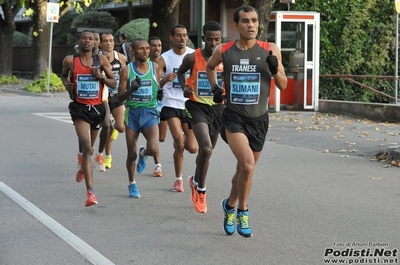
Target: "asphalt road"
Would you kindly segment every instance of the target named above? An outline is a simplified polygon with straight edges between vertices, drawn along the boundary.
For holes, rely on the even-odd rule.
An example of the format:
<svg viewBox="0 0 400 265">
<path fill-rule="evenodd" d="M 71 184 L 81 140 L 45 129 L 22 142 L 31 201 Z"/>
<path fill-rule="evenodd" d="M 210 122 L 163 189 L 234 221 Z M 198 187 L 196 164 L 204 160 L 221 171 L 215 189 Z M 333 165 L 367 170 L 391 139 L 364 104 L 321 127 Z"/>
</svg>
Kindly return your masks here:
<svg viewBox="0 0 400 265">
<path fill-rule="evenodd" d="M 172 193 L 173 176 L 172 143 L 170 136 L 160 146 L 164 177 L 152 178 L 153 165 L 150 157 L 148 169 L 142 174 L 137 174 L 136 179 L 142 197 L 138 199 L 129 198 L 125 165 L 126 149 L 123 134 L 113 145 L 113 168 L 104 173 L 94 172 L 94 187 L 99 204 L 85 209 L 85 184 L 75 182 L 77 142 L 74 128 L 69 122 L 67 105 L 69 101 L 65 92 L 51 97 L 40 97 L 3 90 L 0 94 L 0 159 L 2 166 L 0 170 L 0 265 L 19 264 L 271 264 L 331 264 L 335 258 L 343 259 L 343 264 L 379 264 L 385 260 L 393 259 L 392 264 L 399 264 L 397 251 L 400 246 L 399 167 L 388 168 L 386 163 L 370 161 L 374 154 L 400 142 L 398 125 L 374 123 L 348 117 L 309 112 L 283 112 L 271 114 L 269 132 L 263 153 L 256 168 L 249 202 L 250 220 L 255 235 L 246 240 L 237 234 L 226 236 L 222 228 L 222 213 L 219 202 L 229 194 L 230 181 L 235 169 L 235 160 L 228 147 L 221 139 L 218 143 L 211 159 L 207 183 L 208 213 L 199 215 L 192 207 L 187 176 L 194 172 L 195 155 L 185 153 L 184 172 L 184 193 Z M 382 257 L 378 256 L 381 249 L 388 252 Z M 145 143 L 142 136 L 138 142 Z"/>
</svg>

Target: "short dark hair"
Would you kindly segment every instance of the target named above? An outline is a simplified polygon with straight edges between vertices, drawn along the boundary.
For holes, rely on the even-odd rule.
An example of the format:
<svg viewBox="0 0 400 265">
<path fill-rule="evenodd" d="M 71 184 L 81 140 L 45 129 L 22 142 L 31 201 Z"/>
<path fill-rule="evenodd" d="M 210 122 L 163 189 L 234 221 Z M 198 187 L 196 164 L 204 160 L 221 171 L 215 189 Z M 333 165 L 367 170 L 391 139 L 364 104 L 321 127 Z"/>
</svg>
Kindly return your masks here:
<svg viewBox="0 0 400 265">
<path fill-rule="evenodd" d="M 133 40 L 131 44 L 132 49 L 134 49 L 137 42 L 142 41 L 148 42 L 147 41 L 147 40 L 143 38 L 137 38 Z"/>
<path fill-rule="evenodd" d="M 90 33 L 94 34 L 95 32 L 91 30 L 84 30 L 80 33 L 79 38 L 81 38 L 84 33 Z"/>
<path fill-rule="evenodd" d="M 102 33 L 100 36 L 100 40 L 102 41 L 102 37 L 106 35 L 110 35 L 114 38 L 113 34 L 110 32 L 104 32 L 106 33 Z"/>
<path fill-rule="evenodd" d="M 158 40 L 161 41 L 161 39 L 160 38 L 156 36 L 153 36 L 148 39 L 148 43 L 150 44 L 150 42 L 154 40 Z"/>
<path fill-rule="evenodd" d="M 175 29 L 180 28 L 186 29 L 186 27 L 185 26 L 181 24 L 178 24 L 176 25 L 171 29 L 170 34 L 172 36 L 176 35 L 175 34 Z"/>
<path fill-rule="evenodd" d="M 240 11 L 244 11 L 245 13 L 252 12 L 252 11 L 256 12 L 258 18 L 258 13 L 256 9 L 254 7 L 247 5 L 243 5 L 239 7 L 234 11 L 233 18 L 234 22 L 237 23 L 239 22 L 239 15 Z"/>
<path fill-rule="evenodd" d="M 208 31 L 222 31 L 221 25 L 218 23 L 214 21 L 210 21 L 204 24 L 202 29 L 203 33 L 204 36 L 205 34 L 205 32 Z"/>
<path fill-rule="evenodd" d="M 123 40 L 127 40 L 129 37 L 130 36 L 126 33 L 121 33 L 120 36 Z"/>
</svg>

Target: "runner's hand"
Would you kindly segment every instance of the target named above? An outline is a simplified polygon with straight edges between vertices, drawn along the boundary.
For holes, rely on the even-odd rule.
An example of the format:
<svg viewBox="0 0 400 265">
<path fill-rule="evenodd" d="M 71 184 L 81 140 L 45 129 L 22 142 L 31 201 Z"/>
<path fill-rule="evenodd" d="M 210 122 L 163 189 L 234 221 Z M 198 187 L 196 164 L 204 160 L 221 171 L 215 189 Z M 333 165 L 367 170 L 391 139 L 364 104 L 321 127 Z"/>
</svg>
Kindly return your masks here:
<svg viewBox="0 0 400 265">
<path fill-rule="evenodd" d="M 130 89 L 132 93 L 137 91 L 139 88 L 141 84 L 141 80 L 137 75 L 136 78 L 133 80 L 131 80 L 130 86 L 129 90 Z"/>
<path fill-rule="evenodd" d="M 269 53 L 268 57 L 267 55 L 266 61 L 269 67 L 270 72 L 274 75 L 277 74 L 278 70 L 278 60 L 276 56 L 274 55 L 273 54 L 272 50 L 270 50 Z"/>
<path fill-rule="evenodd" d="M 163 89 L 159 89 L 157 93 L 157 100 L 160 101 L 163 99 L 164 95 L 164 90 Z"/>
<path fill-rule="evenodd" d="M 221 86 L 220 88 L 217 84 L 211 86 L 211 90 L 214 95 L 213 97 L 213 101 L 216 103 L 220 103 L 222 102 L 224 98 L 222 94 L 223 90 L 222 92 Z"/>
<path fill-rule="evenodd" d="M 185 86 L 184 91 L 183 89 L 184 96 L 185 98 L 189 98 L 193 93 L 193 89 L 191 87 Z"/>
</svg>

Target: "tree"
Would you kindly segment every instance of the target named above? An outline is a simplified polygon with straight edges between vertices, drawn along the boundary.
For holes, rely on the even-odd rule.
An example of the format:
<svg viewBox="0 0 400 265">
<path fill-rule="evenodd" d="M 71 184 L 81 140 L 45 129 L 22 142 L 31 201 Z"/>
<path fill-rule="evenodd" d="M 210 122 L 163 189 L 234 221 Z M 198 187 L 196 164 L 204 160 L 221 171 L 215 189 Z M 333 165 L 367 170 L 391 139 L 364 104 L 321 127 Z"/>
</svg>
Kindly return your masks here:
<svg viewBox="0 0 400 265">
<path fill-rule="evenodd" d="M 0 0 L 0 5 L 3 11 L 4 15 L 0 17 L 0 59 L 1 57 L 0 64 L 0 76 L 12 76 L 12 57 L 13 37 L 15 30 L 15 26 L 14 19 L 17 14 L 22 8 L 22 1 L 5 0 Z"/>
<path fill-rule="evenodd" d="M 259 29 L 257 37 L 257 39 L 265 41 L 267 38 L 267 31 L 271 13 L 272 9 L 273 9 L 275 0 L 267 0 L 263 1 L 257 0 L 247 0 L 247 4 L 257 9 L 259 16 Z"/>
<path fill-rule="evenodd" d="M 170 49 L 170 42 L 169 37 L 171 28 L 177 24 L 178 24 L 179 14 L 179 0 L 153 0 L 151 13 L 150 18 L 150 26 L 149 37 L 157 36 L 161 39 L 163 47 L 162 48 L 163 51 L 166 51 Z"/>
</svg>

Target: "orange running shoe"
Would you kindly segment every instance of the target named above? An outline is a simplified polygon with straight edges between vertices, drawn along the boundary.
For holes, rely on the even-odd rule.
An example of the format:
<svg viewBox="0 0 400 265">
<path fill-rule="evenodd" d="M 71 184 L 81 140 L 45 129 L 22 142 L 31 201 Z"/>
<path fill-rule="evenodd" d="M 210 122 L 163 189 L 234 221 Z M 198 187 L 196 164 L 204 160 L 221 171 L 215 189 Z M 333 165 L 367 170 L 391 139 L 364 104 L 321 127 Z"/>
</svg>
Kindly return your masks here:
<svg viewBox="0 0 400 265">
<path fill-rule="evenodd" d="M 91 206 L 97 204 L 97 200 L 95 195 L 94 194 L 94 193 L 89 190 L 88 189 L 87 195 L 87 199 L 85 205 L 85 207 Z"/>
<path fill-rule="evenodd" d="M 78 162 L 77 166 L 78 170 L 76 174 L 76 180 L 77 182 L 81 182 L 84 178 L 84 175 L 82 167 L 81 169 L 82 163 L 82 154 L 80 153 L 77 154 Z"/>
<path fill-rule="evenodd" d="M 162 168 L 161 164 L 157 164 L 155 167 L 153 174 L 153 177 L 162 177 Z"/>
<path fill-rule="evenodd" d="M 206 213 L 207 211 L 206 194 L 207 193 L 199 193 L 196 189 L 196 193 L 198 193 L 197 198 L 197 199 L 194 204 L 194 207 L 197 212 L 202 213 Z"/>
<path fill-rule="evenodd" d="M 177 180 L 174 182 L 173 191 L 176 192 L 182 192 L 184 191 L 183 186 L 183 181 L 181 180 Z"/>
<path fill-rule="evenodd" d="M 194 176 L 189 176 L 188 179 L 189 185 L 190 183 L 191 193 L 191 200 L 194 205 L 197 199 L 197 189 L 195 188 L 198 188 L 194 185 L 193 180 Z"/>
<path fill-rule="evenodd" d="M 102 154 L 97 153 L 94 159 L 95 165 L 97 170 L 101 172 L 105 172 L 106 170 L 104 164 L 104 159 Z"/>
<path fill-rule="evenodd" d="M 84 174 L 83 169 L 81 168 L 79 168 L 76 174 L 76 181 L 79 182 L 83 181 L 85 177 Z"/>
</svg>

